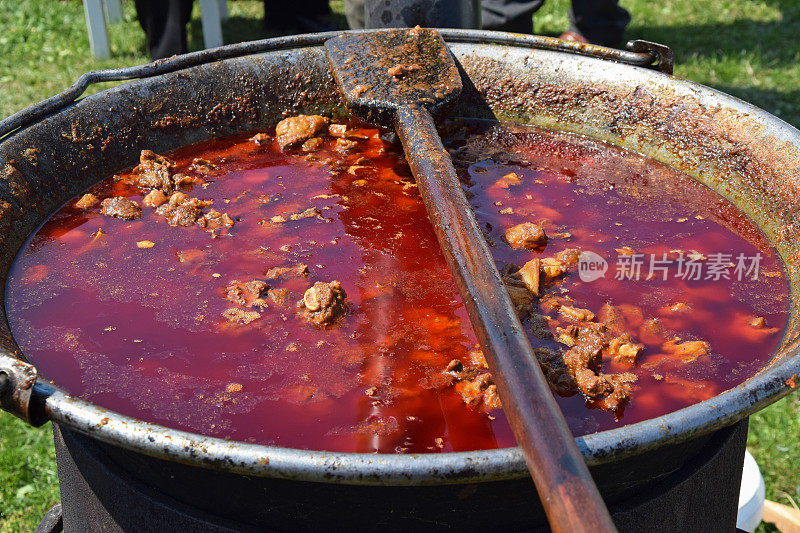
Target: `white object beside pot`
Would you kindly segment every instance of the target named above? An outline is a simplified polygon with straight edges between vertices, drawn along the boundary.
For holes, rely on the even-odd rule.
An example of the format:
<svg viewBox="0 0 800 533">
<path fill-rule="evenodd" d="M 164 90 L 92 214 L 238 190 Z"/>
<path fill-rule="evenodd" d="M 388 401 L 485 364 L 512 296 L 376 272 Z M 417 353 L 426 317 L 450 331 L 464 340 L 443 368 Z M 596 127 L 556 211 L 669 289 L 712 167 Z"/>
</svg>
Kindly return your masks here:
<svg viewBox="0 0 800 533">
<path fill-rule="evenodd" d="M 751 533 L 755 530 L 762 520 L 765 497 L 765 483 L 758 466 L 755 460 L 748 450 L 746 451 L 744 460 L 738 507 L 737 524 L 738 529 Z"/>
</svg>

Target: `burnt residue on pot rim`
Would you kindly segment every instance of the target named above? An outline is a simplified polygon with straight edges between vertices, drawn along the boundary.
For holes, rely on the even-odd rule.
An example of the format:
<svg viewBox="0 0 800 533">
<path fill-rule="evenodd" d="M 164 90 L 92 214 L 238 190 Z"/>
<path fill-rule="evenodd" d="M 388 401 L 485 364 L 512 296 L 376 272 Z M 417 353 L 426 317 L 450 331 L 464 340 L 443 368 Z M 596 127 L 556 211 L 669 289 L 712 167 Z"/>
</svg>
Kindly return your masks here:
<svg viewBox="0 0 800 533">
<path fill-rule="evenodd" d="M 766 112 L 711 89 L 658 72 L 614 62 L 642 58 L 597 47 L 563 50 L 556 39 L 460 30 L 442 30 L 462 70 L 464 90 L 455 114 L 469 117 L 502 118 L 586 135 L 642 153 L 686 172 L 732 201 L 756 222 L 784 259 L 793 296 L 800 285 L 797 194 L 800 187 L 800 132 Z M 174 59 L 187 68 L 170 67 L 153 78 L 132 82 L 84 99 L 0 140 L 0 270 L 3 280 L 23 241 L 54 208 L 101 178 L 134 163 L 141 147 L 164 151 L 219 135 L 273 125 L 285 115 L 297 113 L 345 113 L 321 45 L 325 36 L 305 36 L 294 41 L 283 39 L 223 47 L 213 63 L 187 61 L 186 57 Z M 417 485 L 498 480 L 528 476 L 524 461 L 516 448 L 469 452 L 415 455 L 381 455 L 311 451 L 233 442 L 174 430 L 119 415 L 67 394 L 40 378 L 33 387 L 32 406 L 51 420 L 108 443 L 151 456 L 234 473 L 321 482 L 376 485 Z M 792 391 L 791 378 L 800 371 L 797 299 L 793 299 L 790 323 L 778 353 L 770 365 L 750 380 L 713 398 L 665 416 L 575 439 L 589 465 L 600 465 L 701 436 L 739 420 Z M 0 368 L 4 356 L 23 357 L 9 330 L 3 308 L 0 323 Z M 243 58 L 239 52 L 260 52 Z"/>
</svg>

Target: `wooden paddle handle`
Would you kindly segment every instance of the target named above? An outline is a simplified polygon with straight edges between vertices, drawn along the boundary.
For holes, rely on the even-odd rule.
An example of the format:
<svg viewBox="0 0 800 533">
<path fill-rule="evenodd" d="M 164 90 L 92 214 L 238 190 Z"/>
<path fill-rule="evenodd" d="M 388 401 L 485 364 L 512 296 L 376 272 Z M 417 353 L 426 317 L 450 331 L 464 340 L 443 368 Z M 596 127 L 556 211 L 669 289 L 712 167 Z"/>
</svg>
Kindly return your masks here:
<svg viewBox="0 0 800 533">
<path fill-rule="evenodd" d="M 515 311 L 473 212 L 464 194 L 449 155 L 442 144 L 432 118 L 427 110 L 417 107 L 400 107 L 396 117 L 396 128 L 445 257 L 454 276 L 471 321 L 498 389 L 505 413 L 523 453 L 553 531 L 558 532 L 612 532 L 616 530 L 603 501 L 545 378 Z"/>
</svg>

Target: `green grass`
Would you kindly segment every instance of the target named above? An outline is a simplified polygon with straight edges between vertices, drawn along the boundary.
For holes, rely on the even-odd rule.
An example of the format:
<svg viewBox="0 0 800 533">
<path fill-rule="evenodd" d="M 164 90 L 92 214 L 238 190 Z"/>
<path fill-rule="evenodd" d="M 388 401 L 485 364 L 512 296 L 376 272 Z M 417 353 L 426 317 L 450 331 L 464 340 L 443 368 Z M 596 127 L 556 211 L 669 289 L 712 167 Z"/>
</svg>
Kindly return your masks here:
<svg viewBox="0 0 800 533">
<path fill-rule="evenodd" d="M 669 45 L 675 53 L 675 75 L 710 86 L 748 101 L 782 118 L 797 127 L 800 123 L 800 44 L 800 0 L 678 0 L 659 2 L 641 0 L 629 1 L 621 0 L 621 4 L 632 13 L 632 21 L 626 33 L 626 39 L 643 39 Z M 566 28 L 568 0 L 548 0 L 545 9 L 534 20 L 534 30 L 540 34 L 557 35 Z"/>
<path fill-rule="evenodd" d="M 52 435 L 49 424 L 37 430 L 30 428 L 10 415 L 3 412 L 0 416 L 0 532 L 31 531 L 47 509 L 59 500 L 58 487 Z"/>
<path fill-rule="evenodd" d="M 642 38 L 670 45 L 675 53 L 675 74 L 725 91 L 755 104 L 800 127 L 800 0 L 675 0 L 671 1 L 621 0 L 634 16 L 625 38 Z M 80 1 L 29 0 L 0 0 L 0 118 L 64 89 L 87 70 L 133 65 L 147 61 L 144 37 L 136 21 L 132 1 L 124 1 L 124 20 L 108 29 L 113 58 L 98 62 L 91 55 Z M 5 413 L 0 413 L 0 533 L 31 531 L 46 509 L 58 500 L 57 480 L 49 427 L 33 430 Z M 748 446 L 758 461 L 767 483 L 767 497 L 786 503 L 785 495 L 800 500 L 800 404 L 794 395 L 752 417 Z M 231 17 L 224 27 L 227 42 L 270 37 L 262 28 L 263 3 L 252 0 L 229 2 Z M 535 32 L 556 36 L 566 29 L 568 0 L 550 0 L 535 18 Z M 189 48 L 200 49 L 202 41 L 198 6 L 189 27 Z M 341 1 L 332 2 L 341 22 Z M 101 91 L 104 86 L 94 86 L 89 92 Z M 774 531 L 768 525 L 760 531 Z"/>
<path fill-rule="evenodd" d="M 758 463 L 766 484 L 766 498 L 787 505 L 800 500 L 800 466 L 797 461 L 800 456 L 800 407 L 800 399 L 794 394 L 776 403 L 751 417 L 748 439 L 748 448 Z M 758 531 L 762 533 L 778 530 L 771 525 L 762 524 Z"/>
</svg>

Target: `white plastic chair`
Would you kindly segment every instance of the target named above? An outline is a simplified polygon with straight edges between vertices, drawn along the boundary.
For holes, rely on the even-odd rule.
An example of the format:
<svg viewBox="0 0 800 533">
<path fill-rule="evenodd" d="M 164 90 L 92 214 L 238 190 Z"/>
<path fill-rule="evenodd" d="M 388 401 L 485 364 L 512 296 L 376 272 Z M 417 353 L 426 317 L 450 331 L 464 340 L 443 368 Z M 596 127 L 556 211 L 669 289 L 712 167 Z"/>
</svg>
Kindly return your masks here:
<svg viewBox="0 0 800 533">
<path fill-rule="evenodd" d="M 83 0 L 84 9 L 92 53 L 97 59 L 107 59 L 110 55 L 107 28 L 108 23 L 112 24 L 118 22 L 122 17 L 121 0 Z M 201 0 L 201 18 L 205 48 L 211 48 L 222 46 L 223 40 L 221 23 L 228 18 L 227 0 Z"/>
</svg>

